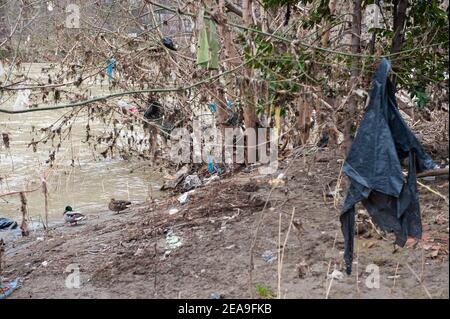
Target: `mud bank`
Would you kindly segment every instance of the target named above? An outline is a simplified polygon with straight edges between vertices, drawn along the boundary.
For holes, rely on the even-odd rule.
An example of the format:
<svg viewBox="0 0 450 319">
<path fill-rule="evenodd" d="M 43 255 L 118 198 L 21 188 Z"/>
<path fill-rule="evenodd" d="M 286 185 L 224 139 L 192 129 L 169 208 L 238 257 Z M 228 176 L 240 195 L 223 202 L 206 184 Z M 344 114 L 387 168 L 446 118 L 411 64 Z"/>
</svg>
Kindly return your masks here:
<svg viewBox="0 0 450 319">
<path fill-rule="evenodd" d="M 325 156 L 318 161 L 318 157 L 292 158 L 282 163 L 279 173 L 272 176 L 259 176 L 257 170 L 248 170 L 199 188 L 189 195 L 187 203 L 183 205 L 178 201 L 179 194 L 133 207 L 130 211 L 120 214 L 101 212 L 88 218 L 85 223 L 76 227 L 56 226 L 45 235 L 39 230 L 24 238 L 0 233 L 7 243 L 3 277 L 10 280 L 20 277 L 23 285 L 10 298 L 210 298 L 220 296 L 224 298 L 374 298 L 449 298 L 448 230 L 448 206 L 442 198 L 421 187 L 420 192 L 425 238 L 419 245 L 394 250 L 392 236 L 379 233 L 360 212 L 354 271 L 352 275 L 330 280 L 329 276 L 334 270 L 343 271 L 342 255 L 343 243 L 338 216 L 337 196 L 345 196 L 344 191 L 333 193 L 338 179 L 341 162 Z M 448 195 L 448 177 L 421 182 L 442 194 Z M 67 279 L 75 266 L 80 272 L 80 288 L 67 288 Z M 379 288 L 367 284 L 373 272 L 366 272 L 367 265 L 377 265 L 379 270 Z M 281 171 L 286 175 L 281 179 L 276 178 Z"/>
</svg>

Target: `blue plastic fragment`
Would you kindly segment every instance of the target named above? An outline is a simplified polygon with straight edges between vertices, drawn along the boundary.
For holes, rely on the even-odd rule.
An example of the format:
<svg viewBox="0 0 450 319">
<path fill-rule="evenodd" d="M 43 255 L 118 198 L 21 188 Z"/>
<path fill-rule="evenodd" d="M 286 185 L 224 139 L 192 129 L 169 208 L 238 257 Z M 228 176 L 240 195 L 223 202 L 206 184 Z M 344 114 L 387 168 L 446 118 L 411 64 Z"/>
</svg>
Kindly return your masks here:
<svg viewBox="0 0 450 319">
<path fill-rule="evenodd" d="M 217 111 L 217 105 L 215 103 L 211 103 L 208 105 L 212 113 L 218 112 Z"/>
<path fill-rule="evenodd" d="M 107 73 L 110 80 L 112 80 L 113 76 L 113 71 L 115 67 L 116 63 L 116 60 L 113 58 L 109 60 L 109 63 L 107 67 Z"/>
<path fill-rule="evenodd" d="M 232 109 L 234 105 L 234 104 L 231 100 L 227 100 L 227 107 L 228 109 Z"/>
<path fill-rule="evenodd" d="M 212 158 L 210 156 L 208 159 L 208 171 L 211 175 L 213 173 L 215 169 Z"/>
<path fill-rule="evenodd" d="M 172 39 L 168 37 L 164 37 L 166 38 L 163 38 L 162 42 L 164 46 L 170 49 L 170 50 L 177 51 L 177 50 L 174 43 Z"/>
<path fill-rule="evenodd" d="M 12 281 L 8 284 L 2 285 L 4 284 L 0 284 L 0 299 L 4 299 L 11 295 L 14 291 L 20 287 L 20 278 L 18 278 Z"/>
<path fill-rule="evenodd" d="M 212 174 L 215 172 L 219 175 L 224 171 L 220 168 L 214 165 L 213 160 L 211 156 L 209 156 L 208 159 L 208 171 L 211 175 Z"/>
</svg>

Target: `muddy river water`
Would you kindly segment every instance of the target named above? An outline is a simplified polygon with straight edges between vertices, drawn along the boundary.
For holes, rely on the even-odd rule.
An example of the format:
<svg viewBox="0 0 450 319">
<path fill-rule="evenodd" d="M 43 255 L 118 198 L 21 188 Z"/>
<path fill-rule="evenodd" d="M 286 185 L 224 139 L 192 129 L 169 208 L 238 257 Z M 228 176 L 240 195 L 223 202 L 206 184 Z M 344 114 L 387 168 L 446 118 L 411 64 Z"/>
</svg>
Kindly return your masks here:
<svg viewBox="0 0 450 319">
<path fill-rule="evenodd" d="M 47 179 L 49 195 L 49 220 L 53 222 L 62 221 L 62 214 L 65 206 L 70 205 L 76 210 L 86 214 L 106 210 L 110 198 L 125 199 L 135 202 L 143 201 L 151 197 L 156 197 L 160 194 L 158 190 L 161 184 L 161 176 L 148 167 L 142 167 L 142 162 L 125 161 L 120 158 L 110 158 L 106 159 L 93 153 L 92 149 L 84 142 L 85 136 L 86 116 L 79 116 L 73 126 L 71 139 L 63 143 L 61 149 L 57 154 L 56 161 Z M 33 126 L 38 130 L 51 124 L 64 114 L 67 110 L 48 111 L 19 114 L 8 114 L 0 113 L 0 133 L 9 133 L 10 139 L 10 148 L 6 149 L 4 145 L 0 145 L 0 195 L 12 192 L 35 189 L 40 186 L 45 171 L 49 172 L 48 159 L 51 145 L 40 145 L 35 153 L 28 146 L 33 136 L 31 132 Z M 20 200 L 18 195 L 0 197 L 0 217 L 8 217 L 19 221 L 21 216 L 20 207 Z M 27 194 L 29 214 L 33 221 L 40 221 L 44 216 L 44 197 L 42 191 L 38 190 Z M 0 108 L 12 108 L 16 97 L 1 100 Z M 29 67 L 29 72 L 37 77 L 40 77 L 41 64 L 34 64 Z M 91 129 L 101 129 L 102 124 L 98 123 Z M 104 86 L 95 93 L 101 94 L 100 90 L 109 90 Z M 72 166 L 72 157 L 76 162 Z"/>
</svg>

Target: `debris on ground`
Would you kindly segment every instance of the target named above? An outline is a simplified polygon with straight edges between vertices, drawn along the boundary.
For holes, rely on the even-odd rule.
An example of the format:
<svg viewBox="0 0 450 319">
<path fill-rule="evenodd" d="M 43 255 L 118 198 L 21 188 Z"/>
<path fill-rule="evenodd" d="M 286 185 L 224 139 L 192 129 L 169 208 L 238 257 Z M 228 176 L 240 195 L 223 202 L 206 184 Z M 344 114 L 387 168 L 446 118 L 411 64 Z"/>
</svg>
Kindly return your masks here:
<svg viewBox="0 0 450 319">
<path fill-rule="evenodd" d="M 20 287 L 20 278 L 18 278 L 6 284 L 4 284 L 0 283 L 0 299 L 4 299 L 11 295 L 14 291 Z M 1 283 L 1 279 L 0 277 L 0 281 Z"/>
<path fill-rule="evenodd" d="M 331 201 L 324 201 L 321 191 L 328 185 L 331 176 L 340 170 L 342 163 L 335 161 L 316 164 L 313 178 L 294 161 L 289 176 L 296 176 L 283 186 L 290 191 L 288 198 L 280 188 L 272 189 L 268 183 L 270 176 L 261 177 L 257 171 L 248 173 L 243 171 L 205 187 L 197 189 L 183 206 L 177 200 L 181 194 L 176 192 L 161 199 L 135 205 L 128 215 L 99 214 L 97 218 L 91 218 L 85 227 L 50 229 L 42 241 L 36 241 L 36 237 L 23 238 L 6 249 L 11 255 L 4 271 L 10 278 L 27 277 L 26 285 L 14 292 L 12 298 L 50 298 L 55 295 L 65 298 L 99 296 L 124 297 L 123 292 L 127 291 L 126 297 L 133 298 L 137 286 L 141 296 L 171 298 L 184 297 L 191 298 L 212 298 L 212 293 L 217 292 L 224 298 L 251 298 L 246 289 L 248 262 L 250 258 L 250 244 L 255 238 L 254 230 L 263 213 L 264 218 L 254 251 L 255 266 L 253 288 L 259 282 L 273 290 L 272 282 L 277 273 L 279 255 L 275 248 L 280 232 L 280 214 L 282 239 L 288 230 L 292 210 L 295 206 L 301 214 L 292 220 L 291 230 L 283 261 L 282 298 L 323 298 L 328 286 L 322 284 L 327 277 L 327 266 L 334 263 L 344 278 L 333 272 L 340 289 L 332 285 L 330 298 L 377 298 L 385 296 L 419 298 L 424 297 L 423 291 L 414 278 L 401 272 L 395 274 L 396 264 L 414 263 L 414 269 L 419 269 L 425 259 L 423 280 L 433 297 L 440 298 L 448 297 L 448 206 L 431 192 L 421 192 L 424 228 L 426 232 L 425 250 L 420 245 L 391 254 L 391 242 L 378 237 L 366 210 L 357 210 L 357 224 L 364 222 L 369 239 L 358 233 L 358 261 L 360 273 L 371 263 L 379 264 L 381 289 L 355 289 L 355 280 L 346 280 L 344 271 L 340 267 L 344 243 L 339 231 L 339 222 L 334 216 L 335 209 Z M 87 280 L 82 290 L 71 290 L 64 287 L 53 287 L 52 282 L 61 277 L 61 269 L 72 263 L 83 264 L 83 274 Z M 436 180 L 429 186 L 448 193 L 448 183 Z M 393 281 L 387 275 L 401 275 L 394 291 L 390 291 Z M 141 280 L 151 280 L 151 284 L 140 286 Z M 50 261 L 47 267 L 40 266 L 44 260 Z M 203 174 L 199 172 L 199 176 L 205 185 Z M 328 273 L 332 276 L 333 266 Z"/>
<path fill-rule="evenodd" d="M 16 229 L 18 226 L 17 222 L 14 221 L 6 218 L 0 218 L 0 230 L 5 230 Z"/>
<path fill-rule="evenodd" d="M 269 263 L 270 263 L 277 259 L 276 255 L 275 257 L 274 255 L 270 250 L 266 250 L 268 251 L 265 251 L 262 255 L 263 260 Z"/>
<path fill-rule="evenodd" d="M 136 113 L 137 113 L 137 108 L 131 105 L 127 102 L 122 100 L 120 100 L 117 102 L 118 106 L 119 106 L 126 111 L 127 111 L 133 114 Z"/>
<path fill-rule="evenodd" d="M 184 166 L 180 169 L 173 175 L 165 176 L 165 181 L 162 187 L 161 186 L 161 190 L 165 190 L 172 189 L 176 188 L 181 181 L 185 178 L 189 171 L 188 165 Z"/>
<path fill-rule="evenodd" d="M 164 38 L 163 38 L 162 42 L 164 46 L 173 51 L 177 51 L 177 49 L 173 41 L 170 37 L 166 37 Z"/>
<path fill-rule="evenodd" d="M 184 179 L 184 183 L 183 186 L 184 190 L 189 191 L 194 188 L 196 188 L 202 185 L 202 183 L 200 179 L 197 174 L 192 174 L 194 175 L 189 175 Z"/>
<path fill-rule="evenodd" d="M 336 269 L 334 269 L 332 273 L 328 275 L 328 278 L 330 279 L 339 280 L 337 281 L 342 281 L 344 278 L 344 274 L 340 271 Z"/>
<path fill-rule="evenodd" d="M 214 299 L 222 299 L 222 297 L 220 293 L 215 292 L 211 294 L 211 298 Z"/>
<path fill-rule="evenodd" d="M 306 277 L 306 276 L 309 271 L 309 267 L 308 265 L 304 260 L 297 265 L 297 271 L 298 277 L 302 279 Z"/>
<path fill-rule="evenodd" d="M 182 246 L 182 239 L 174 233 L 172 229 L 169 229 L 166 236 L 166 247 L 165 245 L 166 250 L 166 254 L 170 254 L 170 252 Z"/>
<path fill-rule="evenodd" d="M 204 185 L 207 185 L 215 181 L 220 180 L 220 176 L 216 175 L 211 175 L 210 177 L 204 178 L 203 183 L 204 181 Z"/>
</svg>

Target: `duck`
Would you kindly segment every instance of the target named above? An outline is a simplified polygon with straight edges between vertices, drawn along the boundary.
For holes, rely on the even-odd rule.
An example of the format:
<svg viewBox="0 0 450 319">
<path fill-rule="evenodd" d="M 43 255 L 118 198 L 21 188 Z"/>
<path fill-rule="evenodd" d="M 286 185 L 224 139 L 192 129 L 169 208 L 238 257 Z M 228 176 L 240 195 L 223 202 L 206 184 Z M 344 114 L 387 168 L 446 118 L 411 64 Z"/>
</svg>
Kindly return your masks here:
<svg viewBox="0 0 450 319">
<path fill-rule="evenodd" d="M 70 206 L 66 206 L 66 207 L 63 214 L 64 216 L 65 222 L 70 223 L 70 226 L 74 226 L 78 224 L 78 222 L 83 220 L 86 219 L 86 216 L 78 212 L 73 211 L 72 207 Z"/>
<path fill-rule="evenodd" d="M 112 198 L 108 206 L 108 207 L 111 211 L 118 212 L 122 211 L 128 208 L 131 203 L 130 201 L 120 200 L 116 200 L 113 198 Z"/>
</svg>

